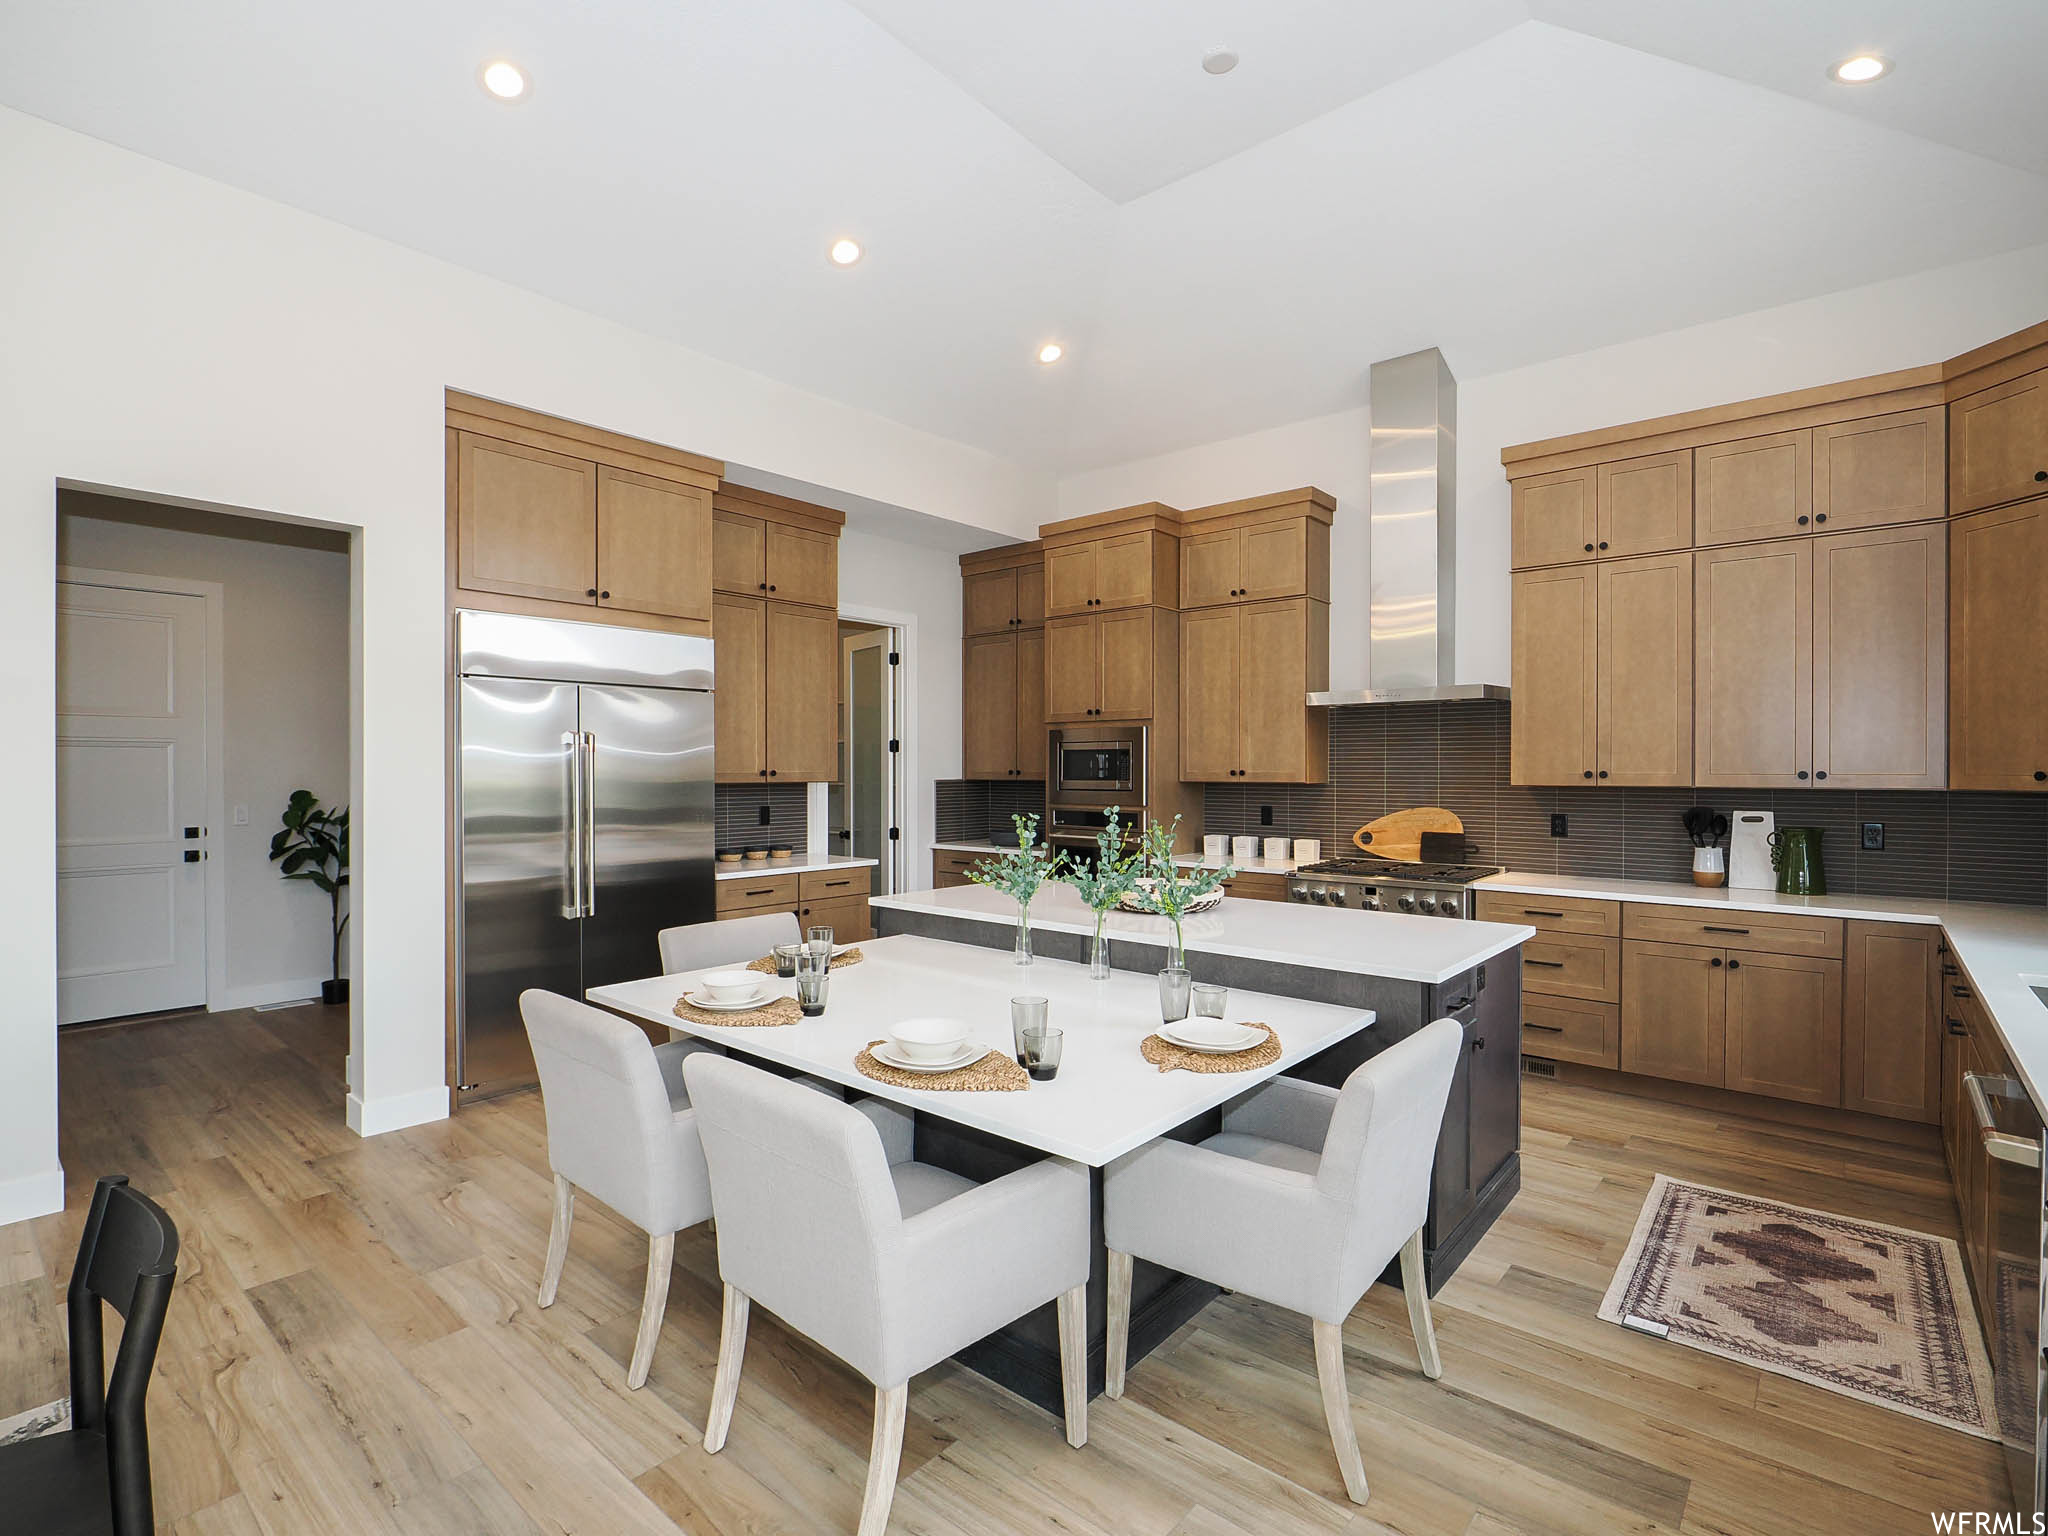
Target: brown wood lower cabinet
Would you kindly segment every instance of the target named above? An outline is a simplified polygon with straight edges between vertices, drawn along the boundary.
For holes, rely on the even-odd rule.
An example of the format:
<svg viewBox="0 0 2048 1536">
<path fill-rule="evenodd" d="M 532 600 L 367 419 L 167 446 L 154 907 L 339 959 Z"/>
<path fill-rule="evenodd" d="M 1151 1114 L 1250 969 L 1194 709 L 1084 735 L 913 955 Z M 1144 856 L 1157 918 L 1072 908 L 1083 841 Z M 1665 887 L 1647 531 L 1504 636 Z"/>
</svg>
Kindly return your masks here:
<svg viewBox="0 0 2048 1536">
<path fill-rule="evenodd" d="M 943 889 L 972 883 L 966 874 L 967 868 L 992 854 L 954 849 L 933 849 L 933 889 Z"/>
<path fill-rule="evenodd" d="M 1731 953 L 1725 957 L 1726 989 L 1725 1060 L 1723 1087 L 1811 1104 L 1839 1105 L 1841 1092 L 1841 961 L 1801 956 Z"/>
<path fill-rule="evenodd" d="M 1523 999 L 1522 1017 L 1523 1023 L 1522 1048 L 1525 1055 L 1610 1068 L 1619 1066 L 1619 1008 L 1614 1004 L 1529 993 Z"/>
<path fill-rule="evenodd" d="M 1227 896 L 1234 898 L 1285 902 L 1287 898 L 1287 878 L 1281 874 L 1253 871 L 1241 873 L 1224 882 L 1224 889 Z"/>
<path fill-rule="evenodd" d="M 1591 1001 L 1614 1002 L 1620 997 L 1621 943 L 1616 939 L 1560 933 L 1541 933 L 1523 946 L 1524 988 L 1555 995 L 1575 997 Z"/>
<path fill-rule="evenodd" d="M 872 868 L 854 865 L 818 871 L 791 872 L 718 881 L 716 912 L 720 919 L 752 916 L 775 911 L 791 911 L 803 926 L 832 926 L 836 943 L 858 943 L 874 937 L 869 904 Z"/>
<path fill-rule="evenodd" d="M 1721 951 L 1686 945 L 1631 940 L 1624 946 L 1620 1022 L 1620 1066 L 1623 1071 L 1710 1086 L 1723 1086 L 1726 1073 L 1727 972 Z"/>
<path fill-rule="evenodd" d="M 863 942 L 873 937 L 868 899 L 865 895 L 805 901 L 797 911 L 802 926 L 830 926 L 833 930 L 835 942 L 841 944 Z"/>
<path fill-rule="evenodd" d="M 1931 1124 L 1941 1119 L 1943 1087 L 1943 1038 L 1939 1002 L 1942 943 L 1939 928 L 1925 924 L 1850 921 L 1847 925 L 1842 1044 L 1842 1104 L 1845 1109 Z"/>
</svg>

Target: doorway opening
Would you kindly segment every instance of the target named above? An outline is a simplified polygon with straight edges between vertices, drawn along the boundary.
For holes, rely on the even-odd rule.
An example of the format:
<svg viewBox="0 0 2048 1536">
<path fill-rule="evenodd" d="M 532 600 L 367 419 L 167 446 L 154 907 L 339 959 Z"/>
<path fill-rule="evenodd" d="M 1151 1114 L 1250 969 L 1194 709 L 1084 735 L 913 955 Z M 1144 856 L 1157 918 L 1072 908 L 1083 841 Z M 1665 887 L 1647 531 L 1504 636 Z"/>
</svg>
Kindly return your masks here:
<svg viewBox="0 0 2048 1536">
<path fill-rule="evenodd" d="M 324 826 L 292 797 L 305 789 L 331 817 L 344 811 L 353 795 L 351 533 L 117 492 L 60 486 L 56 492 L 57 576 L 56 660 L 58 1025 L 64 1028 L 139 1023 L 168 1014 L 313 1007 L 292 1022 L 331 1044 L 337 1078 L 349 1048 L 346 841 L 340 826 Z M 271 855 L 274 837 L 297 847 L 321 831 L 337 848 L 291 861 Z M 339 911 L 323 883 L 341 882 Z M 324 985 L 337 1005 L 320 1009 Z"/>
<path fill-rule="evenodd" d="M 903 638 L 898 626 L 844 617 L 839 622 L 840 664 L 838 678 L 838 774 L 826 793 L 832 852 L 876 860 L 874 894 L 890 894 L 902 889 Z"/>
</svg>

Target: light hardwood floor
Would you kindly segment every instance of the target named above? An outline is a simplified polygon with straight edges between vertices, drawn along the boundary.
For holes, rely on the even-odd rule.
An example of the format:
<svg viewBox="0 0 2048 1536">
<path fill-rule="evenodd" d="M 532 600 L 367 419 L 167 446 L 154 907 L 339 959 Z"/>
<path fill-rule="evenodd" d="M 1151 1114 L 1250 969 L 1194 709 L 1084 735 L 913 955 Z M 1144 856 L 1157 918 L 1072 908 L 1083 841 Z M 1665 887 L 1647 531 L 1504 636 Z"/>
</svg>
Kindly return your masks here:
<svg viewBox="0 0 2048 1536">
<path fill-rule="evenodd" d="M 316 1009 L 185 1018 L 61 1037 L 63 1153 L 72 1204 L 65 1214 L 0 1230 L 0 1417 L 63 1392 L 63 1290 L 92 1178 L 123 1170 L 175 1215 L 186 1246 L 149 1406 L 160 1528 L 184 1536 L 308 1536 L 312 1533 L 851 1532 L 860 1506 L 873 1404 L 869 1386 L 757 1310 L 731 1439 L 715 1458 L 701 1449 L 721 1317 L 713 1242 L 701 1229 L 679 1237 L 669 1310 L 647 1389 L 624 1390 L 647 1258 L 644 1235 L 583 1200 L 555 1307 L 535 1306 L 553 1199 L 537 1095 L 498 1100 L 447 1122 L 361 1142 L 341 1125 L 341 1020 Z M 1435 1303 L 1443 1380 L 1421 1377 L 1400 1292 L 1376 1287 L 1344 1329 L 1355 1422 L 1373 1497 L 1364 1511 L 1347 1504 L 1324 1422 L 1306 1320 L 1225 1296 L 1130 1372 L 1126 1398 L 1093 1402 L 1087 1448 L 1069 1449 L 1058 1421 L 949 1363 L 913 1382 L 892 1531 L 1214 1536 L 1398 1531 L 1423 1536 L 1566 1532 L 1751 1533 L 1924 1530 L 1927 1508 L 2004 1508 L 2000 1460 L 1989 1444 L 1597 1321 L 1594 1313 L 1655 1171 L 1953 1235 L 1954 1213 L 1934 1138 L 1905 1148 L 1532 1081 L 1528 1095 L 1524 1192 Z"/>
</svg>

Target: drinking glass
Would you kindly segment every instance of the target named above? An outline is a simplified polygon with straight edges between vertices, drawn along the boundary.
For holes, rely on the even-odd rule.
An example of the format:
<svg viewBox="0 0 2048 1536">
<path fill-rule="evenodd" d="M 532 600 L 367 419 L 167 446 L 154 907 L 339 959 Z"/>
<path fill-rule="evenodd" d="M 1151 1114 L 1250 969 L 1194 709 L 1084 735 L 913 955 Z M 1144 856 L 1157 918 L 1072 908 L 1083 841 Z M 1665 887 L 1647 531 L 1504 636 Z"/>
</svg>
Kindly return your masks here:
<svg viewBox="0 0 2048 1536">
<path fill-rule="evenodd" d="M 805 947 L 797 943 L 785 943 L 773 946 L 773 956 L 775 963 L 775 973 L 778 978 L 787 979 L 796 976 L 798 959 Z"/>
<path fill-rule="evenodd" d="M 1222 1020 L 1226 1015 L 1228 989 L 1220 984 L 1194 984 L 1191 991 L 1194 1016 Z"/>
<path fill-rule="evenodd" d="M 1020 1065 L 1027 1065 L 1023 1041 L 1026 1030 L 1044 1027 L 1047 1021 L 1049 1003 L 1045 997 L 1016 997 L 1011 1000 L 1013 1035 L 1016 1058 Z"/>
<path fill-rule="evenodd" d="M 821 949 L 829 958 L 834 942 L 834 931 L 832 927 L 823 925 L 806 928 L 806 939 L 810 948 L 815 952 Z"/>
<path fill-rule="evenodd" d="M 1057 1075 L 1063 1042 L 1063 1032 L 1058 1028 L 1040 1024 L 1021 1030 L 1023 1061 L 1030 1079 L 1041 1081 L 1050 1081 Z"/>
<path fill-rule="evenodd" d="M 814 947 L 808 947 L 798 957 L 796 975 L 800 1013 L 808 1018 L 820 1015 L 825 1011 L 830 959 L 828 944 L 822 952 Z"/>
<path fill-rule="evenodd" d="M 1184 967 L 1170 966 L 1157 973 L 1163 1022 L 1170 1023 L 1187 1018 L 1192 986 L 1190 972 Z"/>
</svg>

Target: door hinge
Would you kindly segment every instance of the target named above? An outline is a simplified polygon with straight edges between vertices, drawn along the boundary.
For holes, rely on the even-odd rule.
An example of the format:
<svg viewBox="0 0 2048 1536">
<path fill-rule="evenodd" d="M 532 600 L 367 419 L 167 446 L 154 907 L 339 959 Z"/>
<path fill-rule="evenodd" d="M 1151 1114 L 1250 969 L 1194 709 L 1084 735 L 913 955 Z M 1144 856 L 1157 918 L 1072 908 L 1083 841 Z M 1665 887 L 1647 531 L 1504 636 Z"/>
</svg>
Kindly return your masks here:
<svg viewBox="0 0 2048 1536">
<path fill-rule="evenodd" d="M 890 841 L 896 841 L 900 839 L 900 828 L 892 826 L 889 830 L 888 835 Z"/>
<path fill-rule="evenodd" d="M 900 664 L 900 654 L 892 650 L 888 655 L 888 664 L 893 667 Z"/>
<path fill-rule="evenodd" d="M 898 753 L 900 750 L 900 743 L 898 739 L 891 738 L 888 744 L 888 750 L 892 753 Z"/>
</svg>

